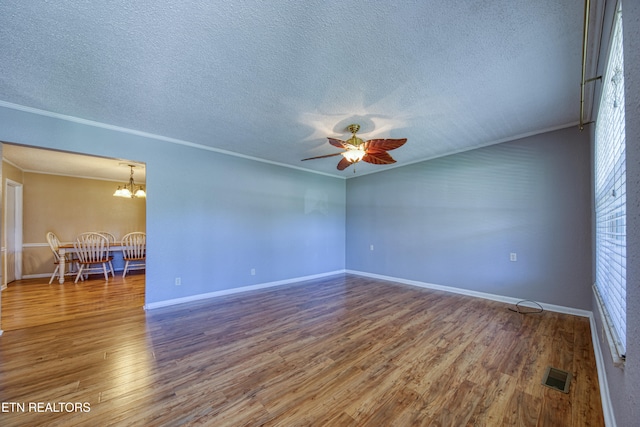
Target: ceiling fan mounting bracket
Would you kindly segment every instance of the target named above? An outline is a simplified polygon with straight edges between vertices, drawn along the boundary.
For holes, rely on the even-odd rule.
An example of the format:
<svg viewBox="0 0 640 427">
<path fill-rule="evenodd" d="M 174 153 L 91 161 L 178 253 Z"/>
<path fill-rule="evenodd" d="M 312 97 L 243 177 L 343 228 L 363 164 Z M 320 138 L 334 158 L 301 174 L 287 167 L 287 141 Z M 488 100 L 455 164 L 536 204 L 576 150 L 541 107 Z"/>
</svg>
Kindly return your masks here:
<svg viewBox="0 0 640 427">
<path fill-rule="evenodd" d="M 347 129 L 352 133 L 352 137 L 347 140 L 346 142 L 351 145 L 351 146 L 356 148 L 360 146 L 360 145 L 364 143 L 364 141 L 356 136 L 356 134 L 359 130 L 361 125 L 357 124 L 350 124 Z M 350 148 L 348 149 L 352 149 L 354 148 Z"/>
<path fill-rule="evenodd" d="M 350 124 L 347 128 L 354 136 L 360 129 L 360 125 L 358 124 Z"/>
</svg>

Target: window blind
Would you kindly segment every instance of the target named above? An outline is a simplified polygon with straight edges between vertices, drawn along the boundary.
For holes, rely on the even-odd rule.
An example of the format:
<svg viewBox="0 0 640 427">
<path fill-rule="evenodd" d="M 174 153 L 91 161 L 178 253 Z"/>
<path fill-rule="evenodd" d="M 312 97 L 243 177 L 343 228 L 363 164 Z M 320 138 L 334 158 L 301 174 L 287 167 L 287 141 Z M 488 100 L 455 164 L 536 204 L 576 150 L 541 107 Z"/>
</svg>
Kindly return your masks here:
<svg viewBox="0 0 640 427">
<path fill-rule="evenodd" d="M 626 216 L 625 117 L 622 31 L 621 9 L 619 7 L 615 19 L 606 71 L 603 77 L 603 87 L 595 130 L 595 230 L 596 282 L 595 287 L 604 309 L 604 321 L 608 328 L 619 356 L 624 359 L 626 348 Z"/>
</svg>

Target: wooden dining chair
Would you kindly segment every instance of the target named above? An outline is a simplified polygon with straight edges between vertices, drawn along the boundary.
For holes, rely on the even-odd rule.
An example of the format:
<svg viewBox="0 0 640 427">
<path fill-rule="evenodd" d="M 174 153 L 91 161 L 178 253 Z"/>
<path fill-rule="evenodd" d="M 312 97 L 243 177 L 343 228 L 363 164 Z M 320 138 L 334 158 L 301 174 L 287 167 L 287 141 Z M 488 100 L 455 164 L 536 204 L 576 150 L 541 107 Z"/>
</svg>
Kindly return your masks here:
<svg viewBox="0 0 640 427">
<path fill-rule="evenodd" d="M 54 259 L 55 269 L 50 278 L 49 284 L 51 284 L 55 278 L 60 276 L 60 261 L 61 259 L 59 253 L 60 241 L 56 234 L 52 232 L 48 232 L 46 236 L 49 246 L 52 251 Z M 65 254 L 65 263 L 68 267 L 65 272 L 65 275 L 72 275 L 76 274 L 78 268 L 76 260 L 74 260 L 72 254 Z"/>
<path fill-rule="evenodd" d="M 104 273 L 105 280 L 108 280 L 109 248 L 109 241 L 107 237 L 101 234 L 92 232 L 80 234 L 76 239 L 74 246 L 78 259 L 79 269 L 75 280 L 75 284 L 81 278 L 84 280 L 83 274 L 100 273 Z"/>
<path fill-rule="evenodd" d="M 107 238 L 109 244 L 108 259 L 109 257 L 108 268 L 114 278 L 115 276 L 112 260 L 113 262 L 113 258 L 111 249 L 111 245 L 117 243 L 113 234 L 106 232 L 98 231 L 100 232 L 93 231 L 91 232 L 84 232 L 79 235 L 80 236 L 92 234 L 100 234 Z"/>
<path fill-rule="evenodd" d="M 122 237 L 122 242 L 123 258 L 125 262 L 123 277 L 124 278 L 129 270 L 140 269 L 146 268 L 146 233 L 142 232 L 131 232 Z"/>
<path fill-rule="evenodd" d="M 116 245 L 117 241 L 115 235 L 109 232 L 103 231 L 98 231 L 97 233 L 101 234 L 108 238 L 110 246 L 115 245 Z M 110 248 L 109 257 L 109 266 L 113 277 L 115 277 L 115 275 L 113 265 L 113 254 Z"/>
</svg>

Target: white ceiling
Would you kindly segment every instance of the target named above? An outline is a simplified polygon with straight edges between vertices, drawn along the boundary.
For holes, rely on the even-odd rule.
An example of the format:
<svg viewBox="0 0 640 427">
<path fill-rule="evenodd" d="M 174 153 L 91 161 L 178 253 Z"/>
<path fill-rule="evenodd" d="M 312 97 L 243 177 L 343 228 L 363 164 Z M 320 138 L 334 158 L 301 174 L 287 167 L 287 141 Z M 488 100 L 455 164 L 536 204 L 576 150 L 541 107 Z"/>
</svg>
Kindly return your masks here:
<svg viewBox="0 0 640 427">
<path fill-rule="evenodd" d="M 0 102 L 5 106 L 22 106 L 156 135 L 166 140 L 194 144 L 343 177 L 353 176 L 353 170 L 336 171 L 337 157 L 301 162 L 303 158 L 338 152 L 325 137 L 349 138 L 346 126 L 353 122 L 361 124 L 361 138 L 409 138 L 406 145 L 390 153 L 401 165 L 576 124 L 579 114 L 584 2 L 578 0 L 356 1 L 323 0 L 135 1 L 42 1 L 3 0 L 0 4 Z M 389 167 L 360 164 L 357 175 Z"/>
<path fill-rule="evenodd" d="M 5 143 L 2 148 L 2 157 L 15 166 L 26 172 L 34 172 L 103 180 L 118 181 L 124 184 L 129 180 L 131 170 L 130 166 L 134 166 L 134 180 L 136 184 L 144 184 L 146 180 L 146 166 L 142 163 L 126 160 L 84 155 L 60 151 L 50 150 Z"/>
</svg>

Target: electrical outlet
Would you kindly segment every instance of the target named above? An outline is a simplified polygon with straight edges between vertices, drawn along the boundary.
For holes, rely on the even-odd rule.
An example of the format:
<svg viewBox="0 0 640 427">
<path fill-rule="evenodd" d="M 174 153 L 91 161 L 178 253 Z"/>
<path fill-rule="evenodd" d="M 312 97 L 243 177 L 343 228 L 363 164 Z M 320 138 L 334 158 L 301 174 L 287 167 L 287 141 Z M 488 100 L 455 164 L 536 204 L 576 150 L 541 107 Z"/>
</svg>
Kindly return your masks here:
<svg viewBox="0 0 640 427">
<path fill-rule="evenodd" d="M 254 276 L 256 275 L 256 271 L 255 268 L 252 268 L 250 272 L 251 275 Z"/>
<path fill-rule="evenodd" d="M 181 277 L 176 277 L 175 280 L 175 286 L 181 286 Z"/>
<path fill-rule="evenodd" d="M 370 246 L 370 250 L 373 251 L 374 250 L 374 246 L 372 243 Z"/>
<path fill-rule="evenodd" d="M 517 261 L 517 253 L 512 252 L 511 254 L 510 252 L 510 261 L 514 262 Z"/>
</svg>

